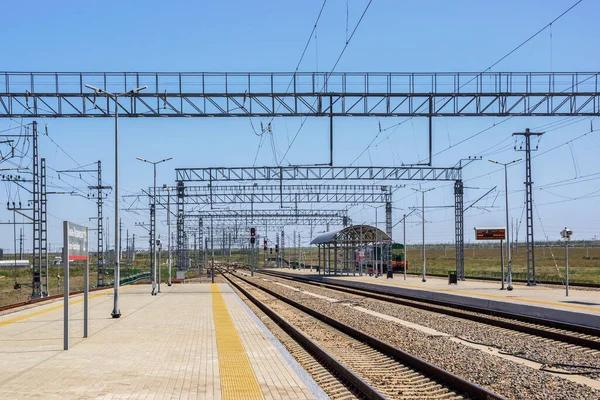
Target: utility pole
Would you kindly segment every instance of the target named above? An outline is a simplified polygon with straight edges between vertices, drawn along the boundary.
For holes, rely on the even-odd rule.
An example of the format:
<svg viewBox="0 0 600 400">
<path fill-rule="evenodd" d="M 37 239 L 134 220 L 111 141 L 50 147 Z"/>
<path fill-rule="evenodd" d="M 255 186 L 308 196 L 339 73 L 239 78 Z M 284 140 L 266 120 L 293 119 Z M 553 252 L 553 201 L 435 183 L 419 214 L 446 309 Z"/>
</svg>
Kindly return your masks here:
<svg viewBox="0 0 600 400">
<path fill-rule="evenodd" d="M 518 159 L 512 161 L 508 163 L 503 163 L 493 160 L 489 160 L 490 162 L 504 166 L 505 180 L 505 184 L 506 222 L 506 226 L 505 233 L 506 231 L 507 254 L 507 275 L 508 273 L 507 282 L 507 290 L 511 291 L 513 290 L 512 283 L 512 264 L 511 249 L 509 231 L 509 208 L 508 195 L 507 166 L 516 163 L 522 159 Z"/>
<path fill-rule="evenodd" d="M 23 228 L 20 228 L 19 248 L 19 260 L 22 260 L 23 258 L 24 237 L 23 232 Z"/>
<path fill-rule="evenodd" d="M 425 190 L 413 188 L 410 188 L 422 194 L 422 259 L 423 273 L 422 282 L 426 282 L 426 261 L 425 238 L 425 228 L 424 207 L 424 199 L 425 193 L 429 191 L 434 190 L 434 188 L 432 188 Z"/>
<path fill-rule="evenodd" d="M 213 229 L 213 217 L 211 216 L 210 236 L 211 238 L 211 283 L 214 283 L 214 277 L 215 279 L 214 270 L 214 248 Z"/>
<path fill-rule="evenodd" d="M 117 256 L 119 260 L 121 260 L 122 252 L 122 220 L 120 217 L 119 222 L 119 249 Z"/>
<path fill-rule="evenodd" d="M 129 232 L 127 228 L 126 233 L 127 237 L 126 238 L 126 254 L 127 264 L 130 268 L 131 264 L 131 254 L 130 249 Z"/>
<path fill-rule="evenodd" d="M 162 185 L 167 191 L 167 216 L 168 238 L 168 275 L 168 286 L 172 286 L 171 275 L 171 246 L 172 242 L 171 241 L 172 237 L 171 232 L 171 225 L 170 218 L 171 214 L 170 209 L 170 187 L 166 184 Z"/>
<path fill-rule="evenodd" d="M 534 239 L 533 216 L 533 210 L 532 187 L 533 183 L 532 179 L 531 164 L 531 136 L 539 136 L 543 135 L 543 132 L 531 132 L 528 127 L 525 131 L 526 132 L 514 133 L 513 136 L 524 136 L 525 140 L 525 149 L 523 149 L 521 145 L 518 150 L 515 145 L 515 150 L 520 151 L 525 151 L 526 155 L 526 178 L 525 182 L 526 190 L 526 232 L 527 254 L 527 286 L 536 286 L 535 258 L 534 251 L 535 244 Z M 537 144 L 533 152 L 538 149 Z"/>
<path fill-rule="evenodd" d="M 406 280 L 407 276 L 407 258 L 406 237 L 406 214 L 404 214 L 403 217 L 403 242 L 404 262 L 403 268 L 404 276 L 404 280 Z"/>
</svg>

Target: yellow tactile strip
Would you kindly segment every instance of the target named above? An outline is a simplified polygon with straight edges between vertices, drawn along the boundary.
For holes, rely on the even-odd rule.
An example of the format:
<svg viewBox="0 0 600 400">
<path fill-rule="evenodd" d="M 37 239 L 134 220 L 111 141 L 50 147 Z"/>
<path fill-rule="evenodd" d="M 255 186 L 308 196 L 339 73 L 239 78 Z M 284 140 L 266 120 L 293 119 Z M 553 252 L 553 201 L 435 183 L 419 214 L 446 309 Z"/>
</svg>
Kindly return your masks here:
<svg viewBox="0 0 600 400">
<path fill-rule="evenodd" d="M 28 313 L 24 314 L 1 321 L 0 322 L 0 327 L 8 325 L 28 319 L 37 316 L 41 315 L 63 308 L 64 304 L 62 299 L 56 302 L 60 304 L 50 307 L 41 309 Z M 113 292 L 105 291 L 100 292 L 102 293 L 94 294 L 90 294 L 89 297 L 90 300 L 98 297 L 113 294 Z M 84 301 L 82 293 L 81 298 L 77 299 L 70 299 L 69 302 L 70 305 L 74 305 L 80 303 Z M 127 289 L 122 287 L 120 290 Z"/>
<path fill-rule="evenodd" d="M 254 371 L 251 365 L 238 333 L 230 316 L 223 297 L 217 284 L 211 284 L 211 288 L 213 312 L 216 334 L 218 353 L 222 395 L 222 399 L 227 400 L 235 400 L 242 399 L 249 400 L 258 399 L 262 400 L 264 398 Z"/>
</svg>

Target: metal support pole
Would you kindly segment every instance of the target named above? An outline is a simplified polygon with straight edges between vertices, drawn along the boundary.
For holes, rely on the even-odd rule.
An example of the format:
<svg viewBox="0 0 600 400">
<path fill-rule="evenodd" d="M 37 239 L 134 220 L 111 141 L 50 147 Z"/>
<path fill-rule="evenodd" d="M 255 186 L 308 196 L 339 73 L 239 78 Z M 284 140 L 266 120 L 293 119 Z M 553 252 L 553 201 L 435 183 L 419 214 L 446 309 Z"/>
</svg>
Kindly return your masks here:
<svg viewBox="0 0 600 400">
<path fill-rule="evenodd" d="M 432 164 L 432 156 L 433 158 L 432 149 L 432 133 L 433 127 L 432 129 L 433 108 L 433 96 L 429 96 L 429 115 L 428 119 L 429 147 L 429 160 L 428 165 L 431 166 Z"/>
<path fill-rule="evenodd" d="M 157 219 L 156 196 L 156 162 L 153 165 L 153 209 L 154 213 L 153 228 L 151 238 L 152 242 L 151 246 L 152 252 L 153 276 L 152 287 L 152 294 L 156 295 L 157 278 L 158 280 L 157 273 L 157 239 L 156 241 L 157 235 L 156 229 L 157 227 Z"/>
<path fill-rule="evenodd" d="M 568 298 L 569 294 L 569 273 L 568 254 L 568 245 L 569 241 L 567 240 L 565 240 L 565 264 L 566 282 L 566 286 L 565 284 L 566 290 L 566 295 Z"/>
<path fill-rule="evenodd" d="M 510 240 L 509 231 L 510 230 L 506 229 L 507 256 L 508 275 L 507 282 L 507 290 L 513 290 L 512 283 L 512 272 L 511 245 Z M 505 192 L 506 214 L 506 226 L 508 229 L 509 219 L 509 207 L 508 196 L 507 173 L 507 164 L 504 165 L 505 179 Z"/>
<path fill-rule="evenodd" d="M 505 280 L 504 261 L 504 256 L 503 241 L 501 238 L 500 243 L 500 249 L 501 269 L 501 290 L 505 290 Z"/>
<path fill-rule="evenodd" d="M 63 278 L 64 280 L 63 287 L 63 349 L 68 351 L 69 345 L 69 259 L 68 232 L 68 222 L 64 221 L 63 226 L 63 244 L 64 242 L 63 251 Z"/>
<path fill-rule="evenodd" d="M 403 266 L 404 272 L 404 280 L 408 279 L 407 278 L 407 262 L 408 258 L 407 257 L 406 236 L 406 214 L 404 214 L 403 219 L 403 238 L 404 264 L 404 268 Z"/>
<path fill-rule="evenodd" d="M 425 240 L 425 228 L 424 207 L 424 192 L 422 192 L 422 258 L 423 272 L 422 281 L 426 283 L 426 259 Z"/>
<path fill-rule="evenodd" d="M 114 217 L 115 241 L 115 251 L 118 251 L 119 241 L 119 231 L 118 227 L 119 223 L 119 168 L 118 141 L 118 97 L 114 95 L 113 99 L 115 102 L 115 213 Z M 114 306 L 111 315 L 114 318 L 119 318 L 121 315 L 119 304 L 120 268 L 120 262 L 119 257 L 115 257 L 114 274 Z"/>
<path fill-rule="evenodd" d="M 160 266 L 161 260 L 161 256 L 162 242 L 160 246 L 158 246 L 158 270 L 157 283 L 158 293 L 161 293 L 160 285 L 161 283 L 161 264 Z"/>
<path fill-rule="evenodd" d="M 214 249 L 213 230 L 213 219 L 211 215 L 211 225 L 210 229 L 211 245 L 211 283 L 214 283 L 215 274 L 214 273 Z"/>
<path fill-rule="evenodd" d="M 84 322 L 83 337 L 86 338 L 88 337 L 89 320 L 89 252 L 86 258 L 86 263 L 84 271 Z M 86 227 L 86 242 L 90 243 L 89 242 L 89 231 Z"/>
<path fill-rule="evenodd" d="M 332 96 L 330 96 L 330 166 L 333 166 L 333 116 L 333 103 Z"/>
<path fill-rule="evenodd" d="M 172 267 L 171 248 L 172 244 L 171 239 L 171 223 L 170 216 L 171 218 L 170 205 L 170 188 L 165 185 L 167 189 L 167 216 L 168 238 L 168 282 L 167 280 L 168 286 L 172 285 L 171 277 L 172 279 L 171 268 Z"/>
<path fill-rule="evenodd" d="M 540 136 L 544 133 L 535 133 L 526 128 L 525 132 L 518 133 L 514 133 L 513 136 L 525 136 L 526 169 L 526 178 L 525 182 L 526 196 L 526 231 L 527 253 L 527 286 L 536 286 L 535 258 L 534 249 L 535 249 L 533 219 L 533 198 L 532 188 L 533 184 L 531 166 L 531 136 Z M 524 151 L 521 147 L 519 150 Z"/>
</svg>

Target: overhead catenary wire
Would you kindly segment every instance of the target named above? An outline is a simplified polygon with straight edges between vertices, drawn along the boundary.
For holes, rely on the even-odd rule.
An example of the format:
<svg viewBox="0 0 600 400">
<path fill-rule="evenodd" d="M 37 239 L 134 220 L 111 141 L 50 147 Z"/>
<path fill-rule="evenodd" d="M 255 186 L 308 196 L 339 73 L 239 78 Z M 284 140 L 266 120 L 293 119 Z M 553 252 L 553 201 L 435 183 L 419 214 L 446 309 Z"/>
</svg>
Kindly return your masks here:
<svg viewBox="0 0 600 400">
<path fill-rule="evenodd" d="M 505 54 L 482 71 L 463 84 L 456 89 L 459 90 L 496 66 L 509 57 L 544 31 L 553 24 L 562 18 L 583 1 L 584 0 L 578 0 L 578 1 L 533 34 Z M 489 127 L 476 133 L 461 141 L 450 145 L 446 148 L 435 153 L 431 156 L 436 156 L 443 153 L 448 150 L 466 142 L 515 117 L 514 116 L 510 116 L 497 123 L 495 122 Z M 402 121 L 401 123 L 414 118 L 413 116 Z M 422 160 L 418 156 L 419 162 L 417 163 L 422 163 L 426 160 Z M 438 102 L 445 100 L 439 98 Z M 364 154 L 364 150 L 361 154 Z"/>
<path fill-rule="evenodd" d="M 329 79 L 336 68 L 349 45 L 356 32 L 368 10 L 373 0 L 369 0 L 369 1 L 362 13 L 349 38 L 347 39 L 343 48 L 330 71 L 326 76 L 325 80 L 321 89 L 320 92 L 324 90 L 327 85 Z M 306 121 L 308 117 L 304 117 L 299 128 L 293 138 L 285 152 L 281 160 L 285 159 L 289 151 L 296 140 Z M 313 103 L 313 107 L 316 101 L 316 99 Z"/>
</svg>

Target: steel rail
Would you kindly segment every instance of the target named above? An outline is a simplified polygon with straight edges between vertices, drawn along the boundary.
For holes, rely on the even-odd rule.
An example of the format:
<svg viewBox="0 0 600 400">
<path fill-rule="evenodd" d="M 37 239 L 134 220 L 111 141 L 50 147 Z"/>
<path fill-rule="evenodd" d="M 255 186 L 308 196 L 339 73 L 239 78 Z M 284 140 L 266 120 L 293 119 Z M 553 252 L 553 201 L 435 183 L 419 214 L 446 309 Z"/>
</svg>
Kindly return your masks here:
<svg viewBox="0 0 600 400">
<path fill-rule="evenodd" d="M 269 308 L 232 280 L 222 273 L 222 276 L 268 316 L 279 326 L 304 348 L 328 370 L 333 372 L 344 379 L 348 383 L 359 393 L 369 399 L 386 399 L 386 397 L 330 355 L 318 345 L 275 312 Z"/>
<path fill-rule="evenodd" d="M 356 289 L 340 284 L 320 281 L 315 279 L 285 275 L 270 271 L 259 271 L 264 274 L 326 288 L 342 292 L 366 297 L 383 301 L 443 314 L 489 325 L 568 343 L 600 351 L 600 329 L 539 318 L 480 308 L 473 306 L 462 305 L 436 300 L 418 298 L 403 294 L 393 293 L 375 289 Z M 571 335 L 566 333 L 553 331 L 534 326 L 523 325 L 509 321 L 496 319 L 481 315 L 474 315 L 464 311 L 474 312 L 507 319 L 519 321 L 523 323 L 535 324 L 543 327 L 570 331 L 576 333 L 598 337 L 596 340 Z"/>
<path fill-rule="evenodd" d="M 499 395 L 469 381 L 432 364 L 376 338 L 326 315 L 285 297 L 273 291 L 232 273 L 232 275 L 252 286 L 257 288 L 298 309 L 309 315 L 358 340 L 410 367 L 417 370 L 431 379 L 442 382 L 446 386 L 452 390 L 466 394 L 472 398 L 477 399 L 504 399 L 504 397 Z"/>
</svg>

